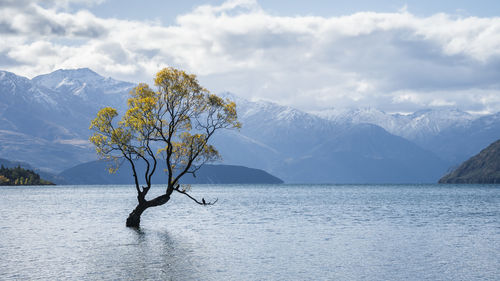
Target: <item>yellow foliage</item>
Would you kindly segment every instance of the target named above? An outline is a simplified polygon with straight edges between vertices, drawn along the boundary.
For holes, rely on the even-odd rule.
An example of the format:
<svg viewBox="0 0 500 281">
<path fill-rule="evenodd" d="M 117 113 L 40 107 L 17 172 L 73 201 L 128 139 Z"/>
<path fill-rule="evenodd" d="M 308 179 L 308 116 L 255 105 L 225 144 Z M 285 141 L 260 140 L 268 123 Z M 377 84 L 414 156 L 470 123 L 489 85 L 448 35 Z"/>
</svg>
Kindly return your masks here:
<svg viewBox="0 0 500 281">
<path fill-rule="evenodd" d="M 117 110 L 107 106 L 98 112 L 96 118 L 92 120 L 90 127 L 93 133 L 89 140 L 95 146 L 97 154 L 102 158 L 110 158 L 115 160 L 121 157 L 136 159 L 135 157 L 163 157 L 170 165 L 170 170 L 185 168 L 196 162 L 203 163 L 221 158 L 218 152 L 208 141 L 216 130 L 223 128 L 240 128 L 241 124 L 237 120 L 236 104 L 229 100 L 225 100 L 213 94 L 199 84 L 195 75 L 188 74 L 184 71 L 169 67 L 161 70 L 156 74 L 155 82 L 156 90 L 151 89 L 148 84 L 142 83 L 131 90 L 127 105 L 127 110 L 120 120 L 114 120 L 118 115 Z M 114 173 L 118 165 L 114 165 L 109 171 Z M 156 153 L 152 153 L 152 147 L 155 147 Z"/>
<path fill-rule="evenodd" d="M 2 175 L 0 175 L 0 184 L 7 183 L 9 182 L 9 179 L 6 177 Z"/>
</svg>

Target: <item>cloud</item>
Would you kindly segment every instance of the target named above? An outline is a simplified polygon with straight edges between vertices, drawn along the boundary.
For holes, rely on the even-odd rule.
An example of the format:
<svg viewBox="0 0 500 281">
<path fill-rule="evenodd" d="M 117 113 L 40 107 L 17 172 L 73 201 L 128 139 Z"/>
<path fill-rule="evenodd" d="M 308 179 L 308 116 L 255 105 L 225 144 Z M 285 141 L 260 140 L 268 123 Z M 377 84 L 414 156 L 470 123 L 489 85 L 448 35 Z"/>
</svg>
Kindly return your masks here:
<svg viewBox="0 0 500 281">
<path fill-rule="evenodd" d="M 429 17 L 418 17 L 403 9 L 396 13 L 379 13 L 365 12 L 339 17 L 296 16 L 292 17 L 274 16 L 263 10 L 256 1 L 246 0 L 228 1 L 218 6 L 204 5 L 177 17 L 175 25 L 165 26 L 158 22 L 150 22 L 99 18 L 84 9 L 73 13 L 50 0 L 42 4 L 32 1 L 0 1 L 0 55 L 0 67 L 24 75 L 31 76 L 62 68 L 89 67 L 102 74 L 133 81 L 150 81 L 156 71 L 168 65 L 182 68 L 197 74 L 204 85 L 215 92 L 230 91 L 248 98 L 270 100 L 308 110 L 319 110 L 323 108 L 369 106 L 389 111 L 412 111 L 429 107 L 454 107 L 479 112 L 500 111 L 500 18 L 457 17 L 439 13 Z M 66 6 L 79 2 L 91 5 L 100 1 L 64 1 Z"/>
<path fill-rule="evenodd" d="M 31 1 L 22 1 L 18 2 L 10 1 L 6 1 L 5 5 L 0 7 L 0 34 L 5 35 L 14 35 L 28 37 L 32 39 L 37 39 L 46 37 L 89 38 L 96 38 L 106 35 L 106 30 L 101 21 L 89 12 L 84 10 L 76 13 L 61 12 L 56 7 L 58 6 L 51 5 L 52 8 L 44 8 L 36 3 Z"/>
</svg>

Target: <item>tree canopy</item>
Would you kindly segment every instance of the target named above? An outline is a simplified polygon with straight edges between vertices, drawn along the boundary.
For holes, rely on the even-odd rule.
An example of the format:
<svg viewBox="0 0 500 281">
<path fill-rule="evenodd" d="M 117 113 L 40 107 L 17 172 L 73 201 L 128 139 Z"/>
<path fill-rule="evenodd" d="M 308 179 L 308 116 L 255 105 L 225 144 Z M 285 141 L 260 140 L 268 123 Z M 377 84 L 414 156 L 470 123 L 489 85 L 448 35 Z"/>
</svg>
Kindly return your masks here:
<svg viewBox="0 0 500 281">
<path fill-rule="evenodd" d="M 1 165 L 0 170 L 0 185 L 53 185 L 53 183 L 40 178 L 40 175 L 31 170 L 22 168 L 20 166 L 12 168 L 7 168 Z"/>
<path fill-rule="evenodd" d="M 195 75 L 173 68 L 164 68 L 156 74 L 155 82 L 156 90 L 144 83 L 140 84 L 131 91 L 127 110 L 119 120 L 117 110 L 110 107 L 105 107 L 98 112 L 96 118 L 92 120 L 90 128 L 93 132 L 90 141 L 95 147 L 100 158 L 111 160 L 110 172 L 115 171 L 123 161 L 127 161 L 131 167 L 138 196 L 137 219 L 137 225 L 127 219 L 127 226 L 138 226 L 140 215 L 146 208 L 165 204 L 174 190 L 188 196 L 199 204 L 204 204 L 190 196 L 185 188 L 180 188 L 180 180 L 184 175 L 189 173 L 194 174 L 205 163 L 219 159 L 220 156 L 216 148 L 208 142 L 217 130 L 221 129 L 240 128 L 241 124 L 237 120 L 236 103 L 212 94 L 206 89 L 199 85 Z M 165 161 L 166 165 L 165 173 L 168 178 L 168 183 L 164 194 L 148 201 L 146 196 L 152 184 L 151 177 L 156 171 L 158 161 Z M 146 170 L 140 171 L 136 169 L 135 161 L 145 161 Z M 133 211 L 129 219 L 134 215 Z"/>
</svg>

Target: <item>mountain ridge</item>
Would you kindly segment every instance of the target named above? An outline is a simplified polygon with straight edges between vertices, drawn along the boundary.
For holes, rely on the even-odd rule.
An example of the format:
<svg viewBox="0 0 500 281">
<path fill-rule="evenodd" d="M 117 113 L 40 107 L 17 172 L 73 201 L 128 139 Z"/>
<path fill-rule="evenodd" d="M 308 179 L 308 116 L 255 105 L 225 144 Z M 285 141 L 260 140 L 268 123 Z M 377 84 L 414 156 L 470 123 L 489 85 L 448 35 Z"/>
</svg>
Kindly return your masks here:
<svg viewBox="0 0 500 281">
<path fill-rule="evenodd" d="M 4 141 L 0 148 L 0 156 L 5 158 L 22 160 L 54 173 L 82 162 L 93 160 L 96 156 L 87 140 L 90 134 L 88 128 L 91 118 L 104 104 L 124 109 L 129 90 L 135 85 L 127 82 L 116 83 L 107 79 L 88 69 L 69 71 L 74 76 L 71 81 L 76 81 L 74 85 L 86 83 L 80 74 L 90 73 L 98 83 L 93 86 L 86 86 L 86 98 L 75 92 L 82 89 L 77 87 L 55 88 L 47 88 L 42 82 L 50 78 L 50 74 L 42 75 L 30 79 L 16 75 L 10 72 L 0 71 L 0 140 Z M 54 71 L 59 78 L 51 80 L 61 80 L 67 79 L 59 75 L 68 71 Z M 111 90 L 115 84 L 120 86 Z M 53 82 L 54 86 L 61 84 Z M 103 87 L 98 87 L 102 81 Z M 100 95 L 104 92 L 108 95 Z"/>
<path fill-rule="evenodd" d="M 242 166 L 228 165 L 204 164 L 196 174 L 196 176 L 188 174 L 181 178 L 181 184 L 280 184 L 284 181 L 260 169 L 255 169 Z M 58 176 L 67 183 L 76 185 L 89 184 L 133 184 L 131 168 L 126 164 L 121 166 L 113 175 L 107 172 L 108 162 L 101 160 L 97 160 L 80 164 L 61 172 Z M 153 184 L 166 184 L 168 179 L 165 173 L 160 173 L 167 167 L 163 164 L 159 163 L 157 170 L 158 172 L 153 175 L 152 180 Z M 136 163 L 136 169 L 140 170 L 144 169 L 143 163 Z M 139 182 L 144 181 L 140 177 Z"/>
<path fill-rule="evenodd" d="M 339 110 L 332 110 L 318 111 L 311 113 L 324 118 L 339 123 L 350 123 L 354 124 L 365 123 L 375 124 L 383 128 L 392 134 L 412 140 L 422 138 L 422 136 L 436 135 L 444 129 L 454 126 L 462 126 L 467 124 L 473 120 L 479 118 L 457 108 L 429 109 L 422 109 L 406 115 L 395 113 L 387 113 L 381 110 L 369 107 L 370 108 L 363 108 Z"/>
<path fill-rule="evenodd" d="M 435 182 L 439 178 L 436 173 L 444 174 L 450 166 L 458 164 L 460 160 L 477 153 L 484 145 L 485 140 L 500 138 L 500 119 L 493 115 L 474 118 L 458 110 L 442 111 L 422 110 L 409 116 L 403 115 L 387 116 L 384 112 L 374 109 L 358 111 L 359 117 L 353 113 L 349 116 L 352 120 L 333 120 L 293 108 L 265 101 L 253 102 L 229 93 L 220 94 L 237 102 L 239 118 L 243 125 L 240 131 L 222 131 L 214 137 L 214 143 L 223 156 L 223 164 L 239 165 L 262 169 L 278 176 L 288 182 L 396 182 L 409 178 L 413 182 Z M 26 161 L 37 167 L 56 173 L 81 163 L 96 160 L 96 155 L 88 141 L 90 121 L 102 106 L 113 106 L 121 112 L 125 110 L 128 92 L 135 84 L 103 77 L 89 69 L 70 69 L 37 76 L 31 80 L 8 72 L 0 72 L 0 157 Z M 369 114 L 373 114 L 391 126 L 408 127 L 414 137 L 399 136 L 376 124 L 372 127 L 363 125 L 380 122 L 367 120 Z M 351 178 L 341 177 L 335 170 L 342 171 Z M 384 142 L 391 143 L 393 147 L 387 147 Z M 411 125 L 409 119 L 417 121 Z"/>
</svg>

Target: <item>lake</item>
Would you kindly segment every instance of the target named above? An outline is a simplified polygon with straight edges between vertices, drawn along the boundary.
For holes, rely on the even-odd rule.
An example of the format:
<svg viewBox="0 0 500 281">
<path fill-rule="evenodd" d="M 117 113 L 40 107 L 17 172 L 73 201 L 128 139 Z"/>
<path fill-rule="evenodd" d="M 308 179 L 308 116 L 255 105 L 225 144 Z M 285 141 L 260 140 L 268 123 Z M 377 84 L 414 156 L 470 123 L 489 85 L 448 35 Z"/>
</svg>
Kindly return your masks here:
<svg viewBox="0 0 500 281">
<path fill-rule="evenodd" d="M 125 228 L 125 219 L 136 204 L 135 189 L 131 186 L 0 187 L 0 280 L 258 280 L 498 280 L 500 276 L 500 186 L 496 185 L 194 185 L 191 194 L 210 200 L 219 198 L 215 206 L 200 206 L 177 192 L 166 205 L 146 210 L 140 230 Z"/>
</svg>

